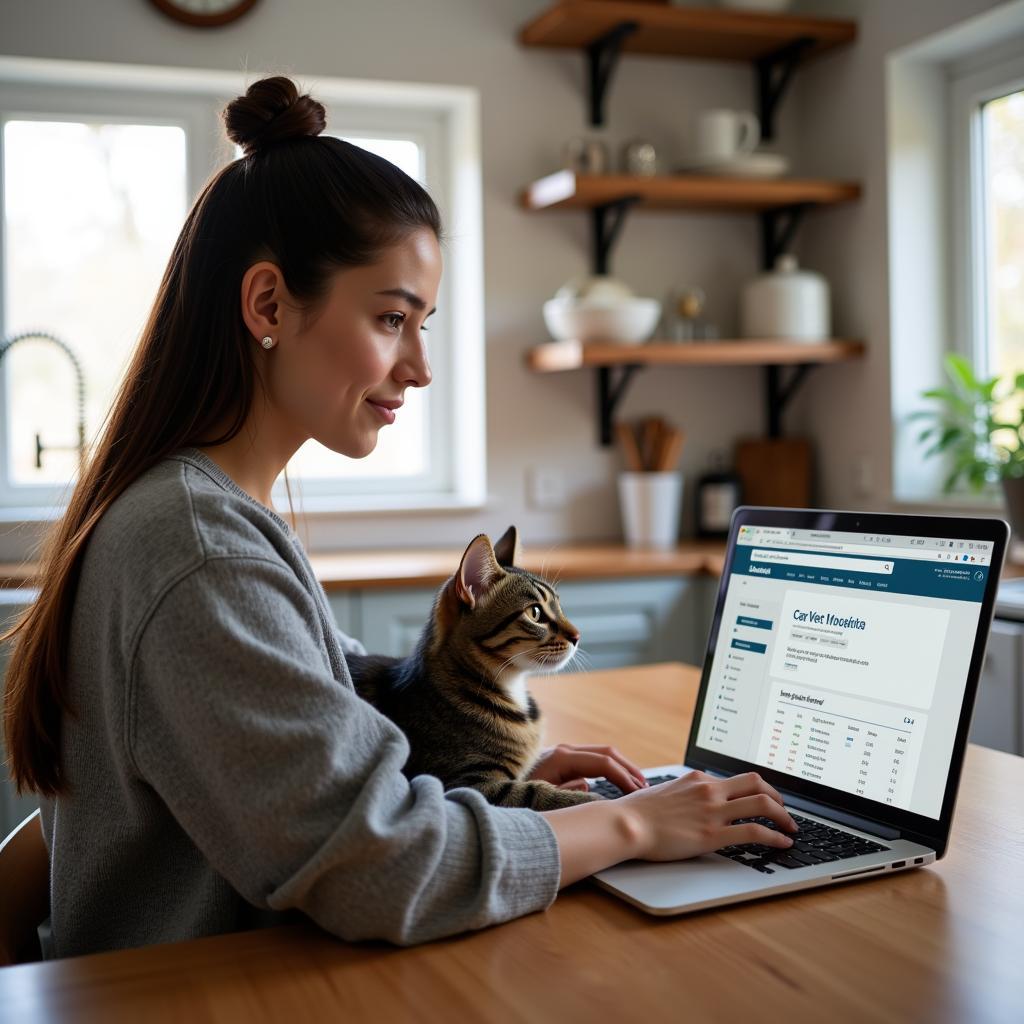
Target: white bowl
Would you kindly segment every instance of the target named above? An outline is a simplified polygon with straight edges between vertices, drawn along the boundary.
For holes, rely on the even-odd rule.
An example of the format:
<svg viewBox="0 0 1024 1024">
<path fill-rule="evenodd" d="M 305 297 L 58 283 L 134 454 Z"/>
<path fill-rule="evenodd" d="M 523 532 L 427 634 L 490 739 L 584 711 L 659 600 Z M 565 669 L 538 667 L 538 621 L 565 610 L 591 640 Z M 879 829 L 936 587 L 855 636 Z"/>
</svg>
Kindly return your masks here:
<svg viewBox="0 0 1024 1024">
<path fill-rule="evenodd" d="M 650 337 L 660 318 L 661 304 L 657 299 L 635 297 L 622 300 L 615 305 L 589 303 L 585 300 L 555 298 L 544 303 L 543 314 L 547 329 L 555 340 L 577 340 L 584 343 L 600 341 L 627 344 L 638 344 Z"/>
<path fill-rule="evenodd" d="M 573 299 L 595 305 L 615 305 L 625 300 L 633 299 L 635 295 L 631 288 L 624 282 L 606 275 L 591 275 L 573 279 L 559 288 L 554 297 L 558 299 Z"/>
<path fill-rule="evenodd" d="M 780 12 L 787 9 L 791 6 L 792 0 L 720 0 L 721 5 L 728 8 L 764 12 Z"/>
</svg>

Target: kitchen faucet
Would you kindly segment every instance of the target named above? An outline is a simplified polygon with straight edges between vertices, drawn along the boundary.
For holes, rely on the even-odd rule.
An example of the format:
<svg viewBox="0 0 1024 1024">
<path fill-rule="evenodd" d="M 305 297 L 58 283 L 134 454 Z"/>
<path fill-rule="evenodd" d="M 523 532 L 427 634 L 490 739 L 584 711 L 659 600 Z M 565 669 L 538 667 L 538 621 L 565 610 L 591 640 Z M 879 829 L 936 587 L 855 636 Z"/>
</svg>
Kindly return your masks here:
<svg viewBox="0 0 1024 1024">
<path fill-rule="evenodd" d="M 71 348 L 65 343 L 52 334 L 43 331 L 29 330 L 14 335 L 0 342 L 0 364 L 11 347 L 20 342 L 29 339 L 38 339 L 50 341 L 59 347 L 67 356 L 71 362 L 75 373 L 77 385 L 78 424 L 78 440 L 77 447 L 80 471 L 84 463 L 85 451 L 85 387 L 83 371 L 79 360 Z M 35 464 L 37 469 L 42 468 L 41 456 L 44 450 L 69 450 L 72 446 L 43 445 L 40 434 L 36 432 L 36 455 Z"/>
</svg>

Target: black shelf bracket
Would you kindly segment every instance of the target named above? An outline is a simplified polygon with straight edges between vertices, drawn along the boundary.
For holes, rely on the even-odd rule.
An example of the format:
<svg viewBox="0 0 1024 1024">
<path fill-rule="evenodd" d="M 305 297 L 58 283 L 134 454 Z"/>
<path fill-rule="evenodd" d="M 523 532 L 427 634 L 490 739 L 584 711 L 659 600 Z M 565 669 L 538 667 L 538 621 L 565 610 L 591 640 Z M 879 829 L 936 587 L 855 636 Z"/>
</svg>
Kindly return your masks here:
<svg viewBox="0 0 1024 1024">
<path fill-rule="evenodd" d="M 782 367 L 777 365 L 769 365 L 765 367 L 767 391 L 767 436 L 772 439 L 781 437 L 781 422 L 783 411 L 808 373 L 816 364 L 805 363 L 795 366 L 786 383 L 782 382 Z"/>
<path fill-rule="evenodd" d="M 590 91 L 590 122 L 592 126 L 601 126 L 604 122 L 604 103 L 610 78 L 620 56 L 624 40 L 639 28 L 638 22 L 626 21 L 618 25 L 586 46 L 588 64 Z"/>
<path fill-rule="evenodd" d="M 631 207 L 640 200 L 640 196 L 627 196 L 608 203 L 592 208 L 592 265 L 594 274 L 603 275 L 609 273 L 610 253 L 622 229 L 626 214 Z"/>
<path fill-rule="evenodd" d="M 777 257 L 789 249 L 794 235 L 804 213 L 811 204 L 805 203 L 761 211 L 760 217 L 762 236 L 762 268 L 769 271 L 774 268 Z"/>
<path fill-rule="evenodd" d="M 762 234 L 762 265 L 765 270 L 771 270 L 775 265 L 777 257 L 788 250 L 804 213 L 810 204 L 795 204 L 790 206 L 762 211 L 760 215 Z M 782 433 L 782 415 L 785 408 L 808 373 L 815 364 L 799 364 L 791 372 L 787 381 L 783 384 L 781 367 L 776 365 L 766 366 L 767 434 L 768 438 L 780 438 Z"/>
<path fill-rule="evenodd" d="M 606 447 L 612 444 L 613 438 L 612 427 L 615 409 L 621 400 L 632 376 L 640 368 L 640 364 L 626 364 L 619 368 L 613 379 L 613 367 L 601 366 L 597 368 L 600 444 Z"/>
<path fill-rule="evenodd" d="M 814 39 L 809 37 L 801 37 L 774 52 L 754 61 L 757 83 L 758 108 L 762 139 L 771 140 L 774 136 L 774 118 L 779 102 L 788 85 L 794 71 L 804 56 L 814 45 Z"/>
</svg>

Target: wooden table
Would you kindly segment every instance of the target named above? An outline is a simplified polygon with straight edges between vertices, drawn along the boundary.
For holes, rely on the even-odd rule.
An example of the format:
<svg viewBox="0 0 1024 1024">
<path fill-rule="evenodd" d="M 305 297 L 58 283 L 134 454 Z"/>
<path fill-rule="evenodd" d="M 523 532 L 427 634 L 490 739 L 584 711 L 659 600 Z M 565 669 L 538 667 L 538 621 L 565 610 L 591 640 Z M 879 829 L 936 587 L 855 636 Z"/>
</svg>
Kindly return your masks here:
<svg viewBox="0 0 1024 1024">
<path fill-rule="evenodd" d="M 1024 759 L 971 746 L 949 855 L 935 867 L 677 918 L 651 918 L 584 881 L 564 891 L 550 910 L 470 935 L 405 950 L 374 942 L 350 946 L 308 925 L 271 929 L 0 970 L 0 1020 L 122 1022 L 285 1022 L 300 1024 L 327 1021 L 566 1022 L 698 1021 L 733 1022 L 818 1021 L 971 1022 L 1020 1020 L 1024 998 L 1019 931 L 1024 915 Z M 678 760 L 697 687 L 697 671 L 679 664 L 539 679 L 532 688 L 547 717 L 549 738 L 575 742 L 613 741 L 643 765 Z"/>
</svg>

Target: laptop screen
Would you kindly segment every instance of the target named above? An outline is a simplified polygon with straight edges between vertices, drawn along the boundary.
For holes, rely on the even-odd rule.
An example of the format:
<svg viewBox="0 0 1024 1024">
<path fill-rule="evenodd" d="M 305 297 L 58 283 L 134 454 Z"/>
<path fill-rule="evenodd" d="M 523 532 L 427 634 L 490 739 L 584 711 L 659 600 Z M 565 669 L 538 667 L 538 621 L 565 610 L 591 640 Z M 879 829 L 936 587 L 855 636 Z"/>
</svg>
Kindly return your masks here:
<svg viewBox="0 0 1024 1024">
<path fill-rule="evenodd" d="M 750 524 L 738 527 L 710 672 L 696 738 L 698 747 L 930 818 L 940 817 L 988 577 L 997 553 L 993 541 L 804 529 Z"/>
</svg>

